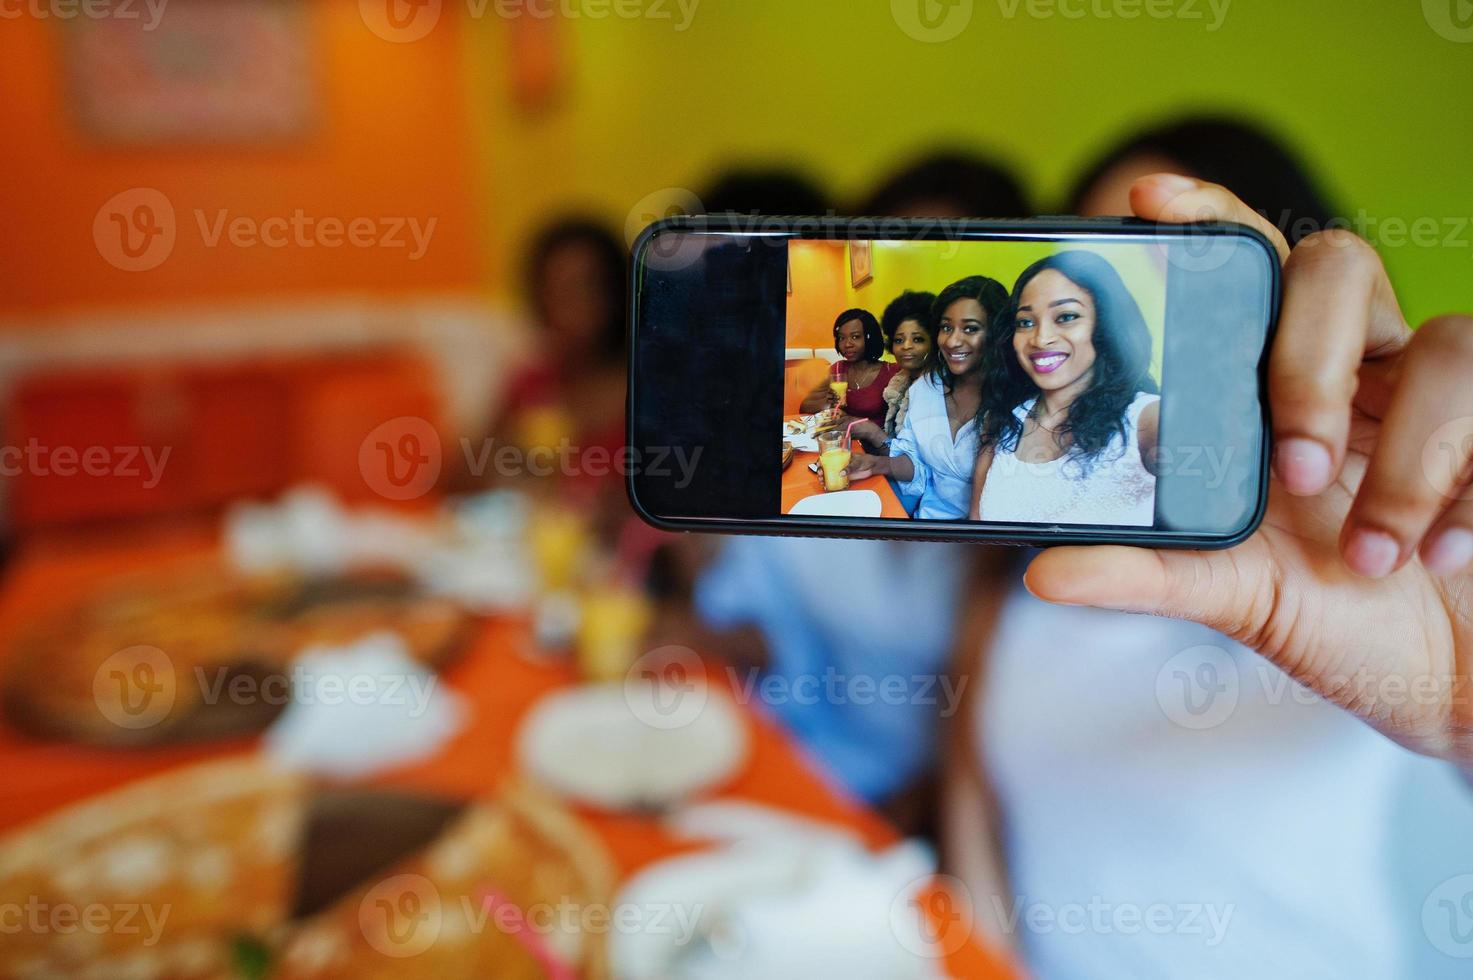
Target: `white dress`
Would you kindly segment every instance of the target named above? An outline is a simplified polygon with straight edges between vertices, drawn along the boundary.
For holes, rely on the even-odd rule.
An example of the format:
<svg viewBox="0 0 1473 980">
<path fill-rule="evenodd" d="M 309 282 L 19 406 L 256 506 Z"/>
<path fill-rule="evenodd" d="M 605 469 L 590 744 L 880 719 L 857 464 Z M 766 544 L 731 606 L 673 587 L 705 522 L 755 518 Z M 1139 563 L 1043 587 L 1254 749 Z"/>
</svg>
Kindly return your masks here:
<svg viewBox="0 0 1473 980">
<path fill-rule="evenodd" d="M 1026 462 L 1016 457 L 1016 448 L 997 447 L 981 492 L 980 511 L 981 520 L 1012 523 L 1077 524 L 1124 526 L 1149 526 L 1154 525 L 1156 478 L 1141 462 L 1138 436 L 1140 415 L 1147 407 L 1160 401 L 1156 394 L 1139 393 L 1127 409 L 1124 441 L 1117 432 L 1107 448 L 1087 464 L 1068 453 L 1055 460 L 1039 463 Z M 1037 398 L 1016 407 L 1014 416 L 1025 421 Z"/>
<path fill-rule="evenodd" d="M 909 402 L 900 430 L 890 444 L 891 457 L 908 456 L 915 472 L 911 481 L 895 481 L 902 495 L 921 498 L 915 516 L 921 519 L 946 520 L 966 520 L 970 509 L 972 481 L 978 450 L 976 421 L 969 420 L 952 436 L 943 390 L 937 376 L 928 373 L 913 383 L 908 390 Z"/>
<path fill-rule="evenodd" d="M 1455 791 L 1414 822 L 1399 806 L 1413 791 L 1425 798 L 1433 780 L 1457 778 L 1394 744 L 1334 705 L 1314 698 L 1259 655 L 1196 623 L 1042 603 L 1020 587 L 1009 597 L 991 647 L 985 703 L 973 719 L 973 734 L 1000 802 L 1011 887 L 1001 911 L 1017 914 L 1013 933 L 1036 980 L 1138 980 L 1142 978 L 1343 980 L 1347 978 L 1467 978 L 1470 961 L 1443 956 L 1435 946 L 1473 953 L 1473 940 L 1459 949 L 1445 909 L 1436 906 L 1438 884 L 1470 871 L 1470 793 Z M 1425 873 L 1407 855 L 1430 848 Z M 1413 955 L 1432 963 L 1429 968 L 1403 966 Z"/>
</svg>

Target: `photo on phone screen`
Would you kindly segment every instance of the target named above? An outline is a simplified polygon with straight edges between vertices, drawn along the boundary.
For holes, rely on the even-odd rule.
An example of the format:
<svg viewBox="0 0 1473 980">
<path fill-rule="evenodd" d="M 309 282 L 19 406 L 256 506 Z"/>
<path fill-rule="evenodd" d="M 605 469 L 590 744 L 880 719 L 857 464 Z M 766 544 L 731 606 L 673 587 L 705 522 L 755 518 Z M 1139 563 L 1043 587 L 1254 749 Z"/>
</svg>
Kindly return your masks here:
<svg viewBox="0 0 1473 980">
<path fill-rule="evenodd" d="M 635 253 L 630 445 L 666 448 L 694 461 L 683 485 L 654 473 L 634 473 L 629 484 L 636 508 L 658 524 L 715 529 L 1039 540 L 1147 540 L 1207 546 L 1240 538 L 1260 519 L 1265 490 L 1266 436 L 1260 369 L 1277 302 L 1277 272 L 1270 247 L 1242 228 L 1049 230 L 1025 223 L 1000 223 L 937 234 L 914 229 L 868 228 L 858 221 L 825 235 L 786 229 L 763 233 L 673 227 L 647 235 Z"/>
</svg>

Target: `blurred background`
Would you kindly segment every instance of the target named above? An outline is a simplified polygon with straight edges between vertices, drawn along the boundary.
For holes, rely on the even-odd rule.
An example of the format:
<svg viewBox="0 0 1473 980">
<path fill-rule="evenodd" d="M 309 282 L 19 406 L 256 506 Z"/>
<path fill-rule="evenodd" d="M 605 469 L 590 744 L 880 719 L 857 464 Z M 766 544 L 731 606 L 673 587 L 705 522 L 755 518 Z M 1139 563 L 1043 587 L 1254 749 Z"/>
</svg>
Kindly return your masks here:
<svg viewBox="0 0 1473 980">
<path fill-rule="evenodd" d="M 948 611 L 920 635 L 868 637 L 868 667 L 840 664 L 849 682 L 900 673 L 957 696 L 885 713 L 848 692 L 805 706 L 793 686 L 752 693 L 798 646 L 845 642 L 821 618 L 733 611 L 729 591 L 784 559 L 662 537 L 632 521 L 621 490 L 624 250 L 650 221 L 676 212 L 1060 214 L 1081 208 L 1107 155 L 1141 132 L 1197 117 L 1243 122 L 1298 162 L 1318 201 L 1243 194 L 1293 239 L 1333 221 L 1368 237 L 1384 258 L 1410 323 L 1469 305 L 1473 247 L 1473 12 L 1463 0 L 833 0 L 0 0 L 0 684 L 0 976 L 1072 976 L 1017 937 L 991 935 L 937 848 L 939 724 L 963 709 L 948 662 L 960 629 Z M 1397 811 L 1394 961 L 1411 977 L 1455 976 L 1473 950 L 1473 879 L 1468 840 L 1466 789 L 1429 763 L 1383 804 Z M 897 606 L 906 569 L 959 568 L 964 559 L 941 546 L 878 561 Z M 1251 172 L 1258 142 L 1198 140 L 1198 147 Z M 1131 157 L 1217 174 L 1158 140 Z"/>
</svg>

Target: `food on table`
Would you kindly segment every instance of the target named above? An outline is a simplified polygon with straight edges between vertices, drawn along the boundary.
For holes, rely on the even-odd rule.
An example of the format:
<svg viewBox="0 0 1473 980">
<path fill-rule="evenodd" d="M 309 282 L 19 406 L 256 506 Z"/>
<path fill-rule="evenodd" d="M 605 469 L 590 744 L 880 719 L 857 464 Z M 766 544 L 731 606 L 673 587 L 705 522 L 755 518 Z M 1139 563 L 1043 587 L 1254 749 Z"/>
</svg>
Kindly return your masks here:
<svg viewBox="0 0 1473 980">
<path fill-rule="evenodd" d="M 541 980 L 607 977 L 603 936 L 583 931 L 584 913 L 608 908 L 614 881 L 613 865 L 601 841 L 557 802 L 526 786 L 514 785 L 493 799 L 472 803 L 428 848 L 376 874 L 293 931 L 272 972 L 273 980 L 317 980 L 321 978 L 432 978 L 436 980 Z"/>
<path fill-rule="evenodd" d="M 0 907 L 22 909 L 33 921 L 0 942 L 0 977 L 166 977 L 175 980 L 228 976 L 240 950 L 269 942 L 288 917 L 296 887 L 297 853 L 305 810 L 305 780 L 252 759 L 235 759 L 190 767 L 130 785 L 67 808 L 0 839 Z M 77 917 L 69 924 L 57 915 L 69 911 Z"/>
<path fill-rule="evenodd" d="M 585 913 L 609 909 L 614 868 L 602 841 L 564 807 L 531 786 L 511 782 L 499 793 L 466 803 L 378 790 L 314 787 L 304 778 L 253 756 L 188 766 L 75 804 L 0 839 L 0 904 L 37 916 L 43 927 L 23 929 L 0 942 L 0 977 L 64 977 L 271 980 L 314 978 L 602 978 L 607 977 L 603 936 L 586 929 Z M 109 918 L 99 930 L 68 926 L 51 915 L 58 908 Z"/>
<path fill-rule="evenodd" d="M 281 690 L 293 659 L 309 646 L 342 645 L 374 632 L 393 631 L 403 637 L 414 660 L 436 668 L 454 657 L 469 637 L 474 619 L 451 600 L 423 595 L 409 579 L 385 574 L 366 574 L 318 580 L 287 576 L 241 576 L 212 561 L 165 571 L 133 574 L 41 615 L 20 634 L 7 654 L 0 683 L 0 705 L 9 723 L 34 734 L 108 746 L 136 746 L 184 742 L 258 731 L 270 723 L 284 704 L 281 697 L 235 696 L 229 692 Z"/>
</svg>

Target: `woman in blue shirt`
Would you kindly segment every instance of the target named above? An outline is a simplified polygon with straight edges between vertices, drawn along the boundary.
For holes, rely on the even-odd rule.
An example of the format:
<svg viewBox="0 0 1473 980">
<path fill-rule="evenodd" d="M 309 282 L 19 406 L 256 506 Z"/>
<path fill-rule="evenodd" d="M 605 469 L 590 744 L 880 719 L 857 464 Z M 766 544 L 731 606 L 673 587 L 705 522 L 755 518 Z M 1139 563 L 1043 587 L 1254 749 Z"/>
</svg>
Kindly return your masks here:
<svg viewBox="0 0 1473 980">
<path fill-rule="evenodd" d="M 937 349 L 931 371 L 911 386 L 906 417 L 890 448 L 889 457 L 875 454 L 855 456 L 848 470 L 853 481 L 877 474 L 893 478 L 901 495 L 921 498 L 914 516 L 923 519 L 965 519 L 970 511 L 972 477 L 978 450 L 975 417 L 981 400 L 986 330 L 1008 312 L 1009 294 L 999 282 L 983 276 L 972 276 L 952 284 L 940 293 L 931 311 L 937 327 Z"/>
</svg>

